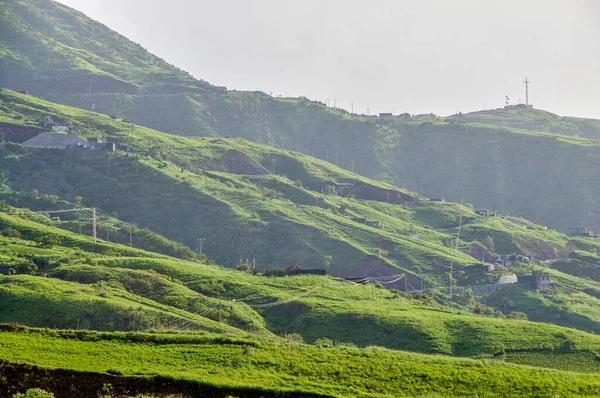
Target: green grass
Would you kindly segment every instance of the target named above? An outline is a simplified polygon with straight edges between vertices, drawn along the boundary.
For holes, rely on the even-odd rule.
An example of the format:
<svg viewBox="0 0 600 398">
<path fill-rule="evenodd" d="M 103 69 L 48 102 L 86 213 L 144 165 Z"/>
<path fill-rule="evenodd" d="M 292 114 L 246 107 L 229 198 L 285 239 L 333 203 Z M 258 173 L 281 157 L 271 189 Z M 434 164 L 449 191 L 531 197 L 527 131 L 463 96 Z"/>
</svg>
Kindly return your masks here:
<svg viewBox="0 0 600 398">
<path fill-rule="evenodd" d="M 97 372 L 117 371 L 125 375 L 164 375 L 191 380 L 199 380 L 217 385 L 238 386 L 252 386 L 328 394 L 336 396 L 415 396 L 442 397 L 482 395 L 489 396 L 594 396 L 600 387 L 597 376 L 499 364 L 493 361 L 470 360 L 396 352 L 374 347 L 366 349 L 344 348 L 324 348 L 265 340 L 213 337 L 205 334 L 196 338 L 192 335 L 143 335 L 135 336 L 89 333 L 68 333 L 25 330 L 0 332 L 0 358 L 15 363 L 27 363 L 45 367 Z"/>
<path fill-rule="evenodd" d="M 47 268 L 40 268 L 38 276 L 9 276 L 2 279 L 2 294 L 4 305 L 0 314 L 3 320 L 37 326 L 109 330 L 180 329 L 232 330 L 272 335 L 299 333 L 309 342 L 325 337 L 341 343 L 351 343 L 361 346 L 377 345 L 426 353 L 436 353 L 460 356 L 497 355 L 507 350 L 559 349 L 568 341 L 573 342 L 575 351 L 592 349 L 600 343 L 597 336 L 554 326 L 523 321 L 489 318 L 457 310 L 449 310 L 427 298 L 417 299 L 384 289 L 354 284 L 320 276 L 264 277 L 205 264 L 158 256 L 128 248 L 117 251 L 96 251 L 97 246 L 120 247 L 104 242 L 89 244 L 91 239 L 77 236 L 80 246 L 68 242 L 71 232 L 40 225 L 42 231 L 51 230 L 69 244 L 52 248 L 42 248 L 27 239 L 0 238 L 0 251 L 8 261 L 17 261 L 30 254 L 50 260 Z M 4 215 L 14 230 L 35 232 L 38 223 Z M 253 305 L 293 299 L 308 292 L 307 296 L 287 304 L 261 309 Z M 577 326 L 590 331 L 586 324 L 572 322 Z"/>
<path fill-rule="evenodd" d="M 600 373 L 600 357 L 598 353 L 591 352 L 569 353 L 563 353 L 559 352 L 555 353 L 543 352 L 517 352 L 505 354 L 502 358 L 509 362 L 538 367 L 551 368 L 572 372 L 589 373 Z"/>
<path fill-rule="evenodd" d="M 565 258 L 576 244 L 580 246 L 587 265 L 597 246 L 570 239 L 557 232 L 515 217 L 483 218 L 475 215 L 473 207 L 446 202 L 429 202 L 410 192 L 358 176 L 326 162 L 293 152 L 274 149 L 238 139 L 218 138 L 190 138 L 167 135 L 115 119 L 4 90 L 2 96 L 9 109 L 17 109 L 24 119 L 40 120 L 48 115 L 80 127 L 82 136 L 109 136 L 137 149 L 138 155 L 117 152 L 109 158 L 106 153 L 92 152 L 32 150 L 8 144 L 0 157 L 3 174 L 2 181 L 10 187 L 15 205 L 42 206 L 30 199 L 33 188 L 71 201 L 81 195 L 85 205 L 98 207 L 175 241 L 194 248 L 197 237 L 206 237 L 204 252 L 220 264 L 232 267 L 242 258 L 255 259 L 259 269 L 282 268 L 301 262 L 305 268 L 321 268 L 326 254 L 333 257 L 332 274 L 350 276 L 410 273 L 409 283 L 400 283 L 396 288 L 420 289 L 420 276 L 428 293 L 443 303 L 448 303 L 447 282 L 451 261 L 457 288 L 465 288 L 476 283 L 493 283 L 497 278 L 473 271 L 471 266 L 482 261 L 468 254 L 473 246 L 486 247 L 488 261 L 498 253 L 519 252 L 538 259 Z M 567 281 L 570 291 L 559 293 L 567 295 L 561 317 L 531 318 L 596 331 L 598 319 L 595 315 L 586 321 L 577 321 L 584 313 L 595 314 L 594 286 L 574 271 L 578 277 Z M 259 176 L 235 173 L 224 159 L 233 150 L 244 153 L 256 167 L 270 170 L 274 159 L 276 173 Z M 93 251 L 106 256 L 126 255 L 150 257 L 125 247 L 114 253 L 100 243 Z M 354 198 L 341 192 L 368 186 L 374 197 Z M 372 228 L 352 221 L 352 216 L 381 221 L 384 229 Z M 471 311 L 477 302 L 467 295 L 455 301 L 464 310 Z M 420 198 L 417 202 L 409 204 L 388 203 L 389 193 L 409 200 Z M 453 249 L 461 215 L 463 219 L 458 250 Z M 337 186 L 336 191 L 320 192 L 326 184 Z M 75 229 L 75 224 L 64 221 L 54 225 Z M 65 245 L 80 237 L 74 235 L 65 240 Z M 496 310 L 506 310 L 488 300 Z M 516 303 L 517 308 L 527 307 L 527 303 Z M 83 229 L 90 231 L 88 218 Z M 101 236 L 106 231 L 101 223 Z M 163 250 L 168 255 L 177 251 Z"/>
</svg>

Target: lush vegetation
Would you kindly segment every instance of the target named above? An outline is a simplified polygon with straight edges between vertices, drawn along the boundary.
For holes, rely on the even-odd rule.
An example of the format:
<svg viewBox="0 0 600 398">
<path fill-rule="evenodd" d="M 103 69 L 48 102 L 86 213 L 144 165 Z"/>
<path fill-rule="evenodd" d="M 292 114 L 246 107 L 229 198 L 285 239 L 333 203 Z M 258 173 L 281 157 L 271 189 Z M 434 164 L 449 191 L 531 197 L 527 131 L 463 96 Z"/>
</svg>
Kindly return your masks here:
<svg viewBox="0 0 600 398">
<path fill-rule="evenodd" d="M 107 372 L 122 375 L 165 375 L 176 379 L 197 380 L 227 387 L 259 387 L 267 390 L 311 392 L 336 396 L 423 396 L 434 397 L 473 396 L 548 396 L 581 397 L 598 395 L 600 386 L 598 376 L 537 369 L 523 366 L 505 365 L 488 360 L 470 360 L 396 352 L 374 347 L 365 349 L 309 346 L 290 342 L 206 335 L 178 334 L 101 334 L 97 333 L 23 330 L 0 332 L 0 356 L 12 362 L 34 364 L 44 367 L 68 369 L 78 371 Z"/>
<path fill-rule="evenodd" d="M 501 110 L 442 118 L 431 115 L 380 118 L 355 115 L 305 99 L 273 98 L 261 93 L 232 92 L 198 81 L 80 13 L 48 0 L 9 0 L 0 4 L 0 84 L 80 107 L 73 108 L 0 87 L 0 303 L 0 322 L 65 330 L 42 330 L 4 326 L 0 335 L 0 385 L 15 393 L 38 386 L 65 396 L 124 394 L 124 385 L 135 386 L 132 394 L 153 392 L 214 396 L 277 396 L 282 391 L 292 396 L 330 395 L 337 396 L 594 396 L 599 394 L 600 348 L 600 242 L 593 238 L 571 237 L 518 217 L 480 215 L 470 202 L 523 215 L 552 226 L 600 221 L 595 200 L 598 122 L 559 117 L 537 110 Z M 108 138 L 118 143 L 118 151 L 39 149 L 19 145 L 43 130 L 42 122 L 51 120 L 67 126 L 82 138 Z M 472 287 L 496 283 L 500 277 L 545 272 L 552 276 L 552 289 L 541 292 L 521 284 L 507 285 L 487 295 L 475 296 Z M 329 276 L 286 274 L 289 266 L 328 270 Z M 515 253 L 515 263 L 488 268 L 500 256 Z M 434 201 L 388 182 L 407 186 L 439 198 Z M 75 379 L 82 381 L 70 393 L 60 389 Z M 131 123 L 127 119 L 179 135 L 170 135 Z M 464 194 L 465 205 L 440 200 L 443 196 L 457 200 Z M 92 239 L 93 213 L 95 207 L 97 239 Z M 338 277 L 363 278 L 364 285 Z"/>
<path fill-rule="evenodd" d="M 69 8 L 49 0 L 9 0 L 0 6 L 0 33 L 4 40 L 0 45 L 1 85 L 38 94 L 57 101 L 119 117 L 166 132 L 189 136 L 230 136 L 241 137 L 272 146 L 291 149 L 331 161 L 344 168 L 420 192 L 427 196 L 460 201 L 461 196 L 475 205 L 525 217 L 536 222 L 562 229 L 566 226 L 596 225 L 600 223 L 600 214 L 596 196 L 597 186 L 599 121 L 563 117 L 533 109 L 503 109 L 456 115 L 445 118 L 429 115 L 406 115 L 382 118 L 354 115 L 305 98 L 275 98 L 263 93 L 228 91 L 194 78 L 150 54 L 141 47 L 100 24 Z"/>
<path fill-rule="evenodd" d="M 0 97 L 6 108 L 0 115 L 17 127 L 49 117 L 77 126 L 80 135 L 110 137 L 132 149 L 135 153 L 117 152 L 34 150 L 7 143 L 0 155 L 2 189 L 0 196 L 13 204 L 40 210 L 67 208 L 77 204 L 100 207 L 99 236 L 117 243 L 129 244 L 128 229 L 115 216 L 194 248 L 199 248 L 197 238 L 205 238 L 202 250 L 220 264 L 232 267 L 247 260 L 262 271 L 297 264 L 307 268 L 323 268 L 328 257 L 329 272 L 335 275 L 363 277 L 407 273 L 408 277 L 390 287 L 412 291 L 424 290 L 439 302 L 448 304 L 448 273 L 452 261 L 455 290 L 452 305 L 467 311 L 473 311 L 482 304 L 488 305 L 485 314 L 500 317 L 523 313 L 531 319 L 598 332 L 600 317 L 598 310 L 599 284 L 563 267 L 553 270 L 553 278 L 563 286 L 545 294 L 529 292 L 505 299 L 501 291 L 498 299 L 480 299 L 472 295 L 468 286 L 495 282 L 500 275 L 513 272 L 527 274 L 545 268 L 542 263 L 535 261 L 512 270 L 499 268 L 494 276 L 477 266 L 482 260 L 493 261 L 497 255 L 515 252 L 543 260 L 569 257 L 575 250 L 584 264 L 594 267 L 597 247 L 592 240 L 570 239 L 556 232 L 518 218 L 477 216 L 472 207 L 426 200 L 413 193 L 355 175 L 328 163 L 293 152 L 278 150 L 236 139 L 198 139 L 170 136 L 115 119 L 4 90 Z M 133 245 L 186 259 L 200 258 L 179 244 L 156 237 L 145 246 L 136 228 Z M 91 232 L 91 213 L 80 214 L 80 224 L 71 216 L 43 222 L 74 231 Z M 356 221 L 357 217 L 381 222 L 384 228 L 373 228 Z M 460 225 L 460 238 L 455 240 Z"/>
</svg>

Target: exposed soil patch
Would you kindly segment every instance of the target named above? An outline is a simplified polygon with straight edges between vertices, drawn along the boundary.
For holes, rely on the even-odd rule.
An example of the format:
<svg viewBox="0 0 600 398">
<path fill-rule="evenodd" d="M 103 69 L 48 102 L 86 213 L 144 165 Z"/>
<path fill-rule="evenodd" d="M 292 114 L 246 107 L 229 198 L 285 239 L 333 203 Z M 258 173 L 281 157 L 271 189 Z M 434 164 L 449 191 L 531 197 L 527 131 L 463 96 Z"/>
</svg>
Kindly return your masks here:
<svg viewBox="0 0 600 398">
<path fill-rule="evenodd" d="M 104 387 L 110 385 L 112 395 L 117 397 L 134 396 L 141 394 L 151 394 L 158 396 L 166 396 L 174 394 L 180 394 L 184 397 L 198 397 L 223 398 L 231 396 L 253 398 L 266 397 L 286 397 L 290 398 L 327 397 L 326 395 L 312 394 L 297 392 L 285 392 L 267 391 L 256 388 L 232 387 L 219 387 L 203 383 L 156 376 L 151 377 L 122 376 L 103 373 L 85 372 L 61 369 L 46 369 L 35 366 L 15 364 L 5 362 L 0 364 L 0 398 L 9 398 L 18 392 L 23 392 L 30 388 L 40 388 L 54 393 L 57 397 L 68 398 L 93 397 L 101 396 Z"/>
<path fill-rule="evenodd" d="M 555 245 L 538 239 L 529 238 L 525 239 L 518 239 L 516 242 L 523 254 L 530 257 L 540 260 L 547 260 L 561 258 L 567 258 L 571 252 L 577 249 L 573 244 L 569 242 L 564 246 Z"/>
</svg>

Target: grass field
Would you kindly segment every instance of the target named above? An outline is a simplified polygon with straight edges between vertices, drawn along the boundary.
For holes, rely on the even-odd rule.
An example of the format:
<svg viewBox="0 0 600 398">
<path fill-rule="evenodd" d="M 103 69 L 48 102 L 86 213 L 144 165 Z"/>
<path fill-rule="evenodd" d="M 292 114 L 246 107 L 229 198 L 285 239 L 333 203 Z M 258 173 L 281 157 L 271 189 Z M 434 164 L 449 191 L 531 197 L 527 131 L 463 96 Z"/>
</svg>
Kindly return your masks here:
<svg viewBox="0 0 600 398">
<path fill-rule="evenodd" d="M 325 348 L 266 340 L 206 335 L 180 334 L 100 334 L 93 332 L 74 332 L 23 330 L 0 332 L 0 358 L 15 363 L 27 363 L 45 367 L 129 375 L 162 375 L 229 386 L 259 386 L 266 389 L 312 392 L 337 396 L 394 397 L 517 396 L 543 397 L 548 396 L 577 397 L 594 396 L 600 392 L 600 381 L 597 376 L 540 369 L 497 363 L 493 361 L 460 359 L 396 352 L 374 347 L 364 349 L 348 348 Z"/>
</svg>

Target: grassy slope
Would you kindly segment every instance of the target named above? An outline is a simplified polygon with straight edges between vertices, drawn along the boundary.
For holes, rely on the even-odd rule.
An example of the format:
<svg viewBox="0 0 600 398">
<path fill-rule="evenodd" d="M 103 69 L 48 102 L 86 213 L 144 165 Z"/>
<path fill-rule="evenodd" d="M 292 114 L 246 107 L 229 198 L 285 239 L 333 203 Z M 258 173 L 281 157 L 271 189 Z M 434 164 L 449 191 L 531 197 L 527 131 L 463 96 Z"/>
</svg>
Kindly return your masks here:
<svg viewBox="0 0 600 398">
<path fill-rule="evenodd" d="M 472 203 L 525 217 L 561 229 L 567 226 L 600 224 L 600 214 L 596 196 L 598 176 L 597 151 L 598 121 L 566 118 L 533 109 L 495 110 L 444 118 L 432 116 L 379 118 L 351 115 L 344 111 L 326 108 L 323 104 L 305 99 L 273 98 L 263 93 L 228 91 L 195 79 L 147 52 L 143 48 L 79 13 L 49 0 L 10 0 L 0 10 L 2 36 L 7 38 L 0 48 L 0 62 L 6 72 L 0 84 L 33 92 L 87 109 L 93 107 L 103 113 L 126 117 L 132 121 L 168 132 L 185 135 L 238 136 L 273 146 L 289 148 L 324 159 L 328 157 L 346 169 L 355 168 L 359 173 L 411 188 L 431 197 L 445 197 L 458 201 L 462 195 Z M 96 81 L 90 96 L 87 78 L 90 73 L 111 78 L 135 86 L 138 93 L 150 95 L 125 94 L 126 90 Z M 64 83 L 65 75 L 86 77 L 78 85 Z"/>
<path fill-rule="evenodd" d="M 363 349 L 322 348 L 252 339 L 225 339 L 211 336 L 175 335 L 153 335 L 160 343 L 128 342 L 127 336 L 90 334 L 88 338 L 62 333 L 28 330 L 21 332 L 0 332 L 0 356 L 8 361 L 33 363 L 41 366 L 100 372 L 117 371 L 127 375 L 138 374 L 150 375 L 159 374 L 229 386 L 258 386 L 269 389 L 290 390 L 330 394 L 336 396 L 411 396 L 446 397 L 484 394 L 488 396 L 594 396 L 600 387 L 596 376 L 498 364 L 488 361 L 461 360 L 389 351 L 377 348 Z"/>
<path fill-rule="evenodd" d="M 475 271 L 470 265 L 481 261 L 465 254 L 473 244 L 487 246 L 486 251 L 501 253 L 519 252 L 542 259 L 566 257 L 579 243 L 550 230 L 517 218 L 483 218 L 475 216 L 471 208 L 449 203 L 423 201 L 407 206 L 378 201 L 351 199 L 332 194 L 324 195 L 313 190 L 325 184 L 366 184 L 411 198 L 415 194 L 357 176 L 328 163 L 293 152 L 277 150 L 240 140 L 230 139 L 195 139 L 170 136 L 114 119 L 3 90 L 2 99 L 21 119 L 12 117 L 9 111 L 1 112 L 0 116 L 16 124 L 43 119 L 47 114 L 79 127 L 83 136 L 108 135 L 136 148 L 147 156 L 137 156 L 118 153 L 108 158 L 106 154 L 96 153 L 26 150 L 17 146 L 10 146 L 0 161 L 7 172 L 3 180 L 19 191 L 29 192 L 34 189 L 72 199 L 80 194 L 87 205 L 99 207 L 192 247 L 197 237 L 206 236 L 205 252 L 222 264 L 232 266 L 241 258 L 256 258 L 259 268 L 281 267 L 300 262 L 306 267 L 321 267 L 323 255 L 333 255 L 332 272 L 343 275 L 387 275 L 407 270 L 412 275 L 406 284 L 400 283 L 397 288 L 420 289 L 419 276 L 423 275 L 424 285 L 440 300 L 446 300 L 446 283 L 450 260 L 454 262 L 456 285 L 464 287 L 480 283 L 492 283 L 497 279 Z M 580 278 L 566 279 L 567 294 L 579 303 L 565 306 L 564 313 L 574 312 L 587 319 L 582 322 L 572 322 L 576 318 L 540 317 L 534 314 L 555 306 L 548 301 L 538 300 L 539 307 L 532 309 L 518 303 L 513 310 L 524 311 L 533 319 L 580 327 L 587 331 L 597 329 L 599 317 L 593 309 L 598 303 L 597 286 Z M 209 170 L 228 170 L 220 160 L 232 149 L 244 152 L 257 164 L 269 169 L 275 160 L 276 175 L 253 176 Z M 350 220 L 354 215 L 382 221 L 384 230 L 367 227 Z M 460 245 L 462 252 L 448 247 L 456 234 L 461 212 L 463 216 Z M 465 296 L 461 304 L 471 309 L 476 302 Z M 498 310 L 511 312 L 499 303 L 488 301 Z M 581 248 L 587 253 L 596 249 L 589 245 Z"/>
<path fill-rule="evenodd" d="M 10 219 L 12 228 L 26 234 L 54 232 L 61 237 L 66 246 L 43 249 L 26 239 L 0 237 L 0 254 L 6 259 L 17 259 L 26 254 L 60 261 L 40 270 L 39 276 L 16 276 L 0 277 L 0 296 L 4 304 L 0 312 L 0 320 L 35 326 L 66 328 L 89 328 L 103 330 L 142 330 L 149 329 L 223 331 L 243 336 L 250 332 L 270 336 L 274 334 L 299 333 L 310 343 L 324 336 L 338 343 L 352 343 L 362 346 L 376 345 L 425 353 L 436 353 L 459 356 L 497 356 L 506 352 L 533 353 L 546 352 L 569 355 L 592 353 L 600 344 L 598 336 L 555 326 L 515 320 L 495 319 L 446 309 L 429 301 L 407 298 L 387 290 L 337 281 L 329 277 L 309 276 L 275 278 L 249 274 L 213 266 L 173 259 L 106 243 L 92 244 L 90 238 L 80 237 L 76 248 L 69 243 L 71 233 L 9 216 L 2 216 L 5 221 Z M 277 302 L 295 298 L 306 293 L 306 297 L 285 304 L 263 309 L 252 307 L 258 304 Z M 106 245 L 114 249 L 109 252 L 95 250 Z M 582 365 L 582 371 L 588 371 L 590 365 L 589 361 Z"/>
</svg>

